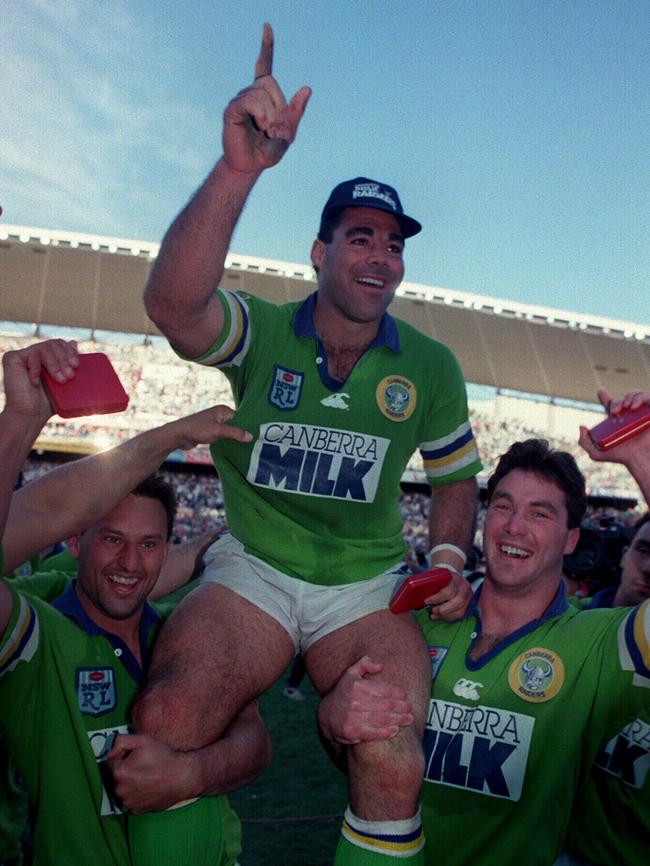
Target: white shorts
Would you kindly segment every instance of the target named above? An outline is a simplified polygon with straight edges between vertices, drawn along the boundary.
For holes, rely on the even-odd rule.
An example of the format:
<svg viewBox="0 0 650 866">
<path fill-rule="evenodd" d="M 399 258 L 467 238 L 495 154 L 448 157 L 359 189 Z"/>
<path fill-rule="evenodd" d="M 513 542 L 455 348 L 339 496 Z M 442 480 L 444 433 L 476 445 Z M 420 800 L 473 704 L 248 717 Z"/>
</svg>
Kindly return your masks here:
<svg viewBox="0 0 650 866">
<path fill-rule="evenodd" d="M 402 562 L 388 572 L 366 580 L 342 585 L 330 586 L 317 585 L 285 575 L 258 558 L 246 553 L 242 544 L 229 534 L 225 534 L 210 546 L 204 555 L 204 570 L 200 579 L 200 583 L 216 583 L 226 587 L 266 612 L 284 628 L 293 640 L 296 652 L 304 653 L 320 638 L 350 623 L 379 610 L 386 609 L 393 593 L 410 571 Z"/>
</svg>

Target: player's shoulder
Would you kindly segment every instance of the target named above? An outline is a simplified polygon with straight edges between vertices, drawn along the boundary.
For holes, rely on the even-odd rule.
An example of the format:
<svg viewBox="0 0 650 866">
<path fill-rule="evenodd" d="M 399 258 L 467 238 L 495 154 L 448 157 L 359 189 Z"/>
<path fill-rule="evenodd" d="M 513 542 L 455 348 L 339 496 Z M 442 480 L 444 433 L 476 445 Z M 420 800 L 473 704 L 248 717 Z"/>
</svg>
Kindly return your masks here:
<svg viewBox="0 0 650 866">
<path fill-rule="evenodd" d="M 37 572 L 31 575 L 20 576 L 11 580 L 12 584 L 15 589 L 22 592 L 51 602 L 65 591 L 74 577 L 74 572 L 58 571 Z"/>
<path fill-rule="evenodd" d="M 575 658 L 583 658 L 594 662 L 598 659 L 604 660 L 614 657 L 617 653 L 617 648 L 624 638 L 624 632 L 630 616 L 634 617 L 639 608 L 610 608 L 580 609 L 570 605 L 561 616 L 548 622 L 548 638 L 554 640 Z"/>
<path fill-rule="evenodd" d="M 252 294 L 242 289 L 228 289 L 220 288 L 220 292 L 224 298 L 242 305 L 247 312 L 258 313 L 264 315 L 291 318 L 302 301 L 290 301 L 282 304 L 278 304 L 267 298 Z"/>
</svg>

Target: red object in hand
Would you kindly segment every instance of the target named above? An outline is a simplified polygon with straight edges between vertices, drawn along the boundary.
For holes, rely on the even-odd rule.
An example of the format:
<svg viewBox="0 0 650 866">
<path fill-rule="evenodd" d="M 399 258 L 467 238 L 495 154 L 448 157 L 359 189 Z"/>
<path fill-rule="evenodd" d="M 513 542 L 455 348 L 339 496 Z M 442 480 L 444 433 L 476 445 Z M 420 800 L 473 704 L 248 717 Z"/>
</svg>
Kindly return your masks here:
<svg viewBox="0 0 650 866">
<path fill-rule="evenodd" d="M 399 613 L 424 607 L 425 599 L 431 596 L 448 585 L 452 579 L 453 575 L 448 569 L 438 568 L 407 577 L 393 596 L 389 604 L 390 610 L 394 613 Z"/>
<path fill-rule="evenodd" d="M 620 444 L 650 426 L 650 405 L 644 404 L 636 409 L 627 409 L 618 414 L 609 416 L 589 431 L 594 444 L 601 450 L 606 451 Z"/>
<path fill-rule="evenodd" d="M 44 368 L 41 373 L 42 383 L 54 411 L 62 418 L 71 418 L 97 414 L 107 414 L 123 411 L 127 408 L 129 399 L 107 355 L 103 353 L 79 354 L 79 366 L 74 368 L 75 374 L 74 378 L 63 383 L 57 382 Z"/>
</svg>

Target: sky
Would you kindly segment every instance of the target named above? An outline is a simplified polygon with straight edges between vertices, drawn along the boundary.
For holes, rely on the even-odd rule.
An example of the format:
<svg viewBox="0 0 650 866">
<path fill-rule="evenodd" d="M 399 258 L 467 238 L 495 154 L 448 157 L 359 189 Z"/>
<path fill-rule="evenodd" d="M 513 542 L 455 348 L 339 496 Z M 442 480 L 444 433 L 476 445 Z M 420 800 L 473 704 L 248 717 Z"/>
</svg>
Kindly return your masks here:
<svg viewBox="0 0 650 866">
<path fill-rule="evenodd" d="M 314 90 L 296 140 L 280 164 L 261 176 L 236 230 L 231 249 L 239 254 L 306 264 L 325 198 L 339 181 L 361 175 L 396 186 L 406 212 L 424 223 L 422 233 L 406 243 L 407 281 L 650 325 L 650 220 L 650 0 L 418 0 L 315 3 L 311 0 L 178 0 L 94 2 L 90 0 L 23 0 L 3 3 L 0 39 L 0 203 L 5 223 L 157 242 L 220 155 L 221 115 L 228 101 L 252 80 L 264 20 L 273 24 L 276 39 L 274 74 L 288 98 L 304 83 Z"/>
</svg>

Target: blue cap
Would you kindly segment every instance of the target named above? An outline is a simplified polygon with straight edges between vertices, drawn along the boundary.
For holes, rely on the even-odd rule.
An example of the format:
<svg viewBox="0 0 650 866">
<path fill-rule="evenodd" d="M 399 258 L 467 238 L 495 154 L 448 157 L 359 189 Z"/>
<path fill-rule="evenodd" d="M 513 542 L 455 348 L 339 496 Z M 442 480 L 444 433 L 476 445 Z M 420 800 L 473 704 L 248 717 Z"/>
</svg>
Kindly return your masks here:
<svg viewBox="0 0 650 866">
<path fill-rule="evenodd" d="M 410 237 L 420 232 L 422 227 L 420 223 L 409 216 L 405 215 L 397 192 L 394 188 L 386 184 L 362 177 L 358 177 L 341 183 L 334 188 L 324 208 L 321 216 L 320 231 L 326 218 L 332 211 L 352 207 L 366 207 L 380 210 L 393 214 L 399 223 L 404 238 Z"/>
</svg>

